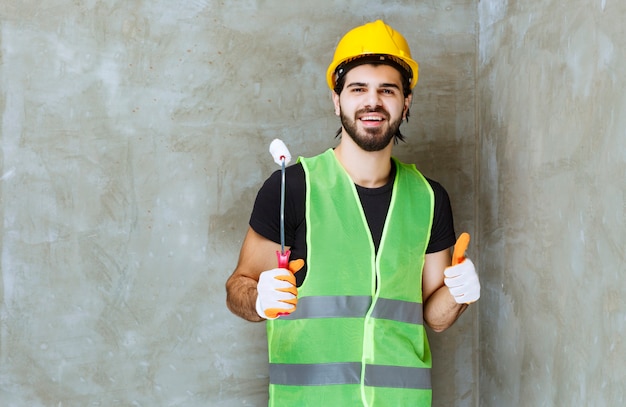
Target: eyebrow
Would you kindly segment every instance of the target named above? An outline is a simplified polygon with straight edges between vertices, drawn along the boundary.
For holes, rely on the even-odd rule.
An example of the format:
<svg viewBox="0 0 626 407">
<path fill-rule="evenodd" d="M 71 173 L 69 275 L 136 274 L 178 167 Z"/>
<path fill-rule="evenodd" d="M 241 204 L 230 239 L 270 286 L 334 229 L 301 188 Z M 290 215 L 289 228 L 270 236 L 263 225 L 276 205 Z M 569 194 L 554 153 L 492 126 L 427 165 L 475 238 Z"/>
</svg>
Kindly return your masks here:
<svg viewBox="0 0 626 407">
<path fill-rule="evenodd" d="M 394 83 L 382 83 L 377 87 L 384 88 L 394 88 L 400 90 L 400 86 Z M 368 87 L 368 84 L 364 82 L 353 82 L 346 85 L 347 89 L 349 87 Z"/>
</svg>

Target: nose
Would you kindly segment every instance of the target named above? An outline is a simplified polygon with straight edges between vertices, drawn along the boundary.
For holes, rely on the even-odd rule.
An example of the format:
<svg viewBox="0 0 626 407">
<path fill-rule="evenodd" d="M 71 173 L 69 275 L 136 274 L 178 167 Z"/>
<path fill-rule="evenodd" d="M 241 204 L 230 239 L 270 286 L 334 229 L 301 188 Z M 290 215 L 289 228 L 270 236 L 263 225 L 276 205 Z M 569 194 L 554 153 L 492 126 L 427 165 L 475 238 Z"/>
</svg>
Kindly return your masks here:
<svg viewBox="0 0 626 407">
<path fill-rule="evenodd" d="M 368 107 L 373 108 L 381 106 L 381 100 L 379 92 L 375 89 L 368 89 L 365 100 L 365 107 Z"/>
</svg>

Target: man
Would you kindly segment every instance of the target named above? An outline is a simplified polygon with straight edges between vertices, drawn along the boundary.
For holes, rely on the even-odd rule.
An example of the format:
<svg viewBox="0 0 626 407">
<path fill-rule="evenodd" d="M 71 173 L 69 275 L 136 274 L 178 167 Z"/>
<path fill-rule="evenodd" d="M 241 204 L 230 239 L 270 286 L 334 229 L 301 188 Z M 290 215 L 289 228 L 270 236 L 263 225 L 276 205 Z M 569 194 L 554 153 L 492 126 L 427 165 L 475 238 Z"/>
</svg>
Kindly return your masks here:
<svg viewBox="0 0 626 407">
<path fill-rule="evenodd" d="M 232 312 L 250 321 L 267 320 L 270 373 L 270 406 L 430 406 L 432 395 L 430 380 L 431 356 L 424 324 L 439 332 L 451 326 L 470 303 L 479 299 L 480 285 L 472 262 L 468 259 L 452 267 L 450 249 L 456 241 L 448 195 L 441 185 L 422 176 L 413 165 L 404 164 L 392 157 L 393 143 L 404 138 L 399 130 L 402 120 L 408 117 L 413 88 L 417 82 L 418 67 L 403 36 L 380 20 L 353 29 L 341 39 L 327 73 L 335 110 L 342 122 L 339 145 L 313 158 L 302 158 L 286 172 L 285 237 L 293 258 L 307 260 L 290 263 L 289 269 L 276 267 L 279 245 L 279 204 L 280 172 L 273 174 L 259 191 L 237 266 L 227 283 L 227 305 Z"/>
</svg>

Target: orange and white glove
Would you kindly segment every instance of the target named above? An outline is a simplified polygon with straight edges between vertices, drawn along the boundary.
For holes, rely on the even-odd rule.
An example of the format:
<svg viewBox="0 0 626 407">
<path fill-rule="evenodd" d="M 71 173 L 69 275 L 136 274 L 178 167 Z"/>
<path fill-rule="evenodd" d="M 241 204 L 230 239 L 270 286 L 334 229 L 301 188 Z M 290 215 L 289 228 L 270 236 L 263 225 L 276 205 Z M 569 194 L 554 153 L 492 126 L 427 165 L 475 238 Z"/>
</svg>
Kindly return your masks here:
<svg viewBox="0 0 626 407">
<path fill-rule="evenodd" d="M 297 303 L 297 288 L 294 273 L 300 270 L 305 263 L 302 259 L 294 260 L 289 263 L 289 269 L 283 268 L 277 268 L 265 271 L 261 273 L 257 285 L 256 311 L 259 316 L 266 319 L 275 319 L 282 315 L 287 315 L 295 311 Z"/>
<path fill-rule="evenodd" d="M 480 297 L 480 282 L 473 263 L 469 258 L 465 258 L 461 263 L 446 268 L 444 274 L 444 282 L 457 303 L 462 304 L 469 304 L 477 301 Z"/>
</svg>

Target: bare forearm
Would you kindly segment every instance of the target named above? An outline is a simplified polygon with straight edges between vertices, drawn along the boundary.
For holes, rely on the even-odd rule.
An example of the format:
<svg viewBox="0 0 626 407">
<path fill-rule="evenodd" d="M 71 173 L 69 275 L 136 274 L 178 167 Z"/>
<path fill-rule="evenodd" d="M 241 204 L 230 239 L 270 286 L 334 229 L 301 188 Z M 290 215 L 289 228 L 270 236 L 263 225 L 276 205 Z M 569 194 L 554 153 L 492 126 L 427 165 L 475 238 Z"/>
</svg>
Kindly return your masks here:
<svg viewBox="0 0 626 407">
<path fill-rule="evenodd" d="M 248 321 L 257 322 L 264 320 L 257 314 L 255 306 L 257 291 L 256 287 L 257 281 L 247 277 L 238 275 L 234 275 L 226 283 L 227 298 L 226 300 L 227 306 L 232 313 Z"/>
<path fill-rule="evenodd" d="M 448 287 L 445 286 L 441 287 L 430 296 L 424 306 L 424 321 L 436 332 L 442 332 L 451 326 L 465 310 L 468 306 L 465 304 L 458 304 L 454 299 L 450 293 Z"/>
</svg>

